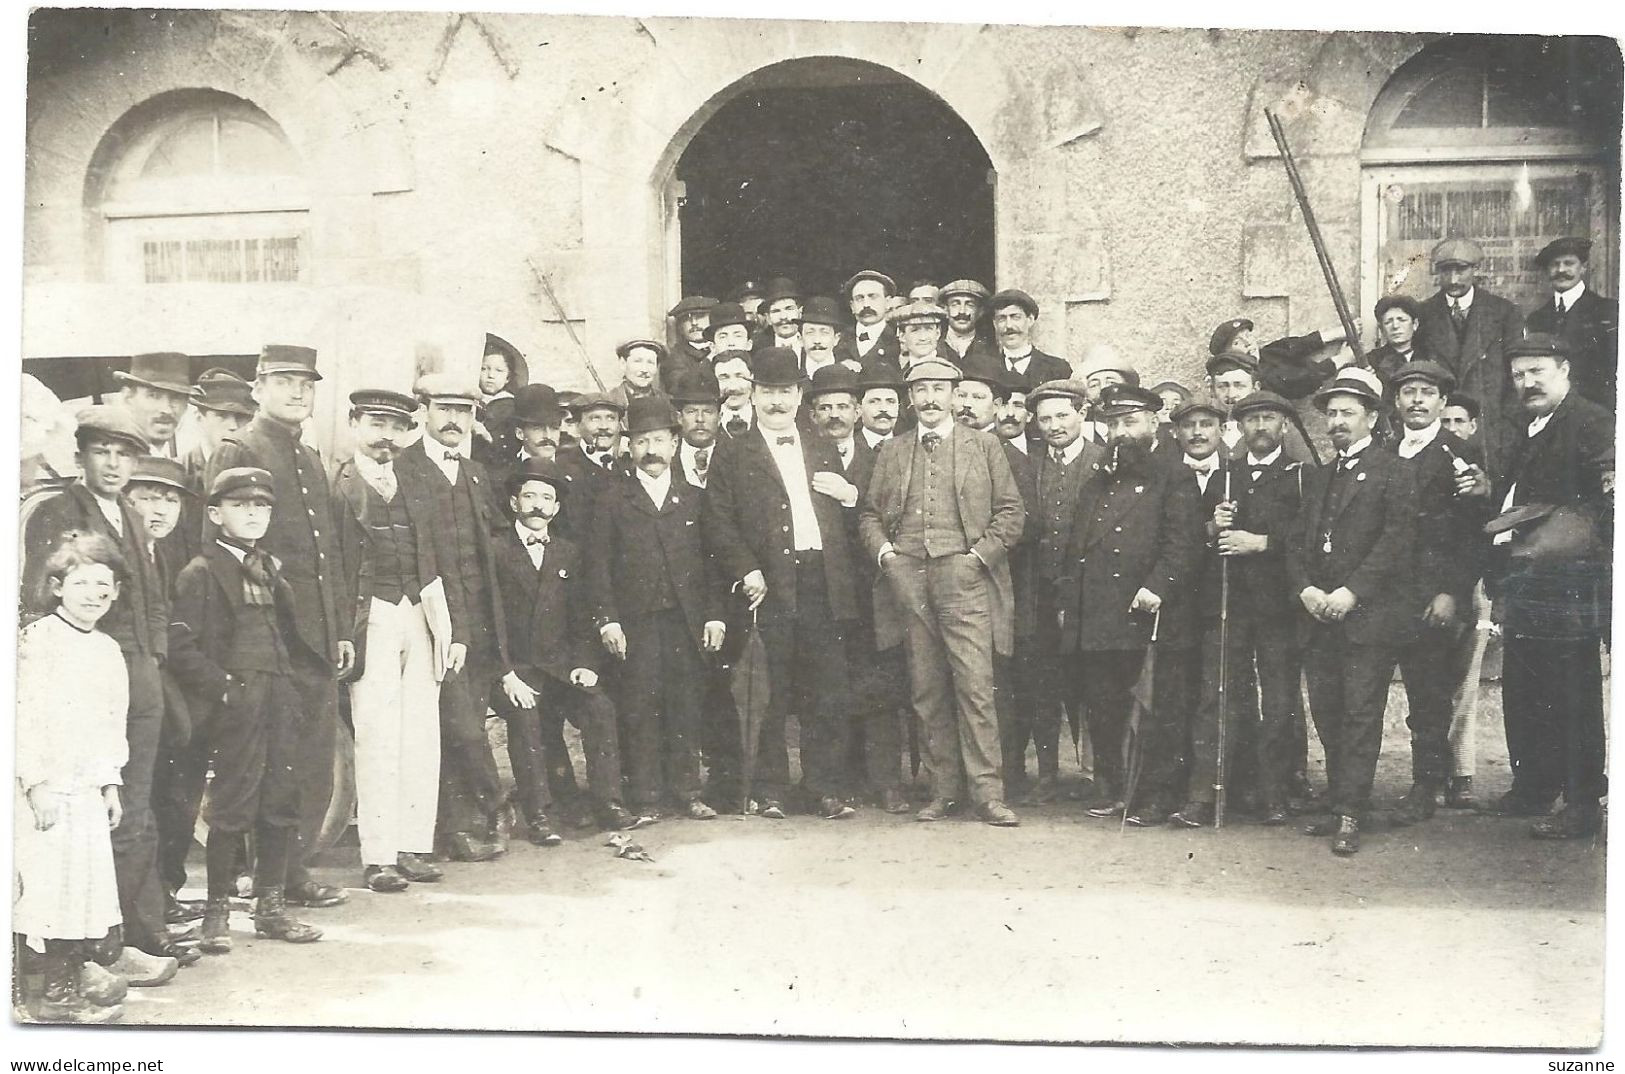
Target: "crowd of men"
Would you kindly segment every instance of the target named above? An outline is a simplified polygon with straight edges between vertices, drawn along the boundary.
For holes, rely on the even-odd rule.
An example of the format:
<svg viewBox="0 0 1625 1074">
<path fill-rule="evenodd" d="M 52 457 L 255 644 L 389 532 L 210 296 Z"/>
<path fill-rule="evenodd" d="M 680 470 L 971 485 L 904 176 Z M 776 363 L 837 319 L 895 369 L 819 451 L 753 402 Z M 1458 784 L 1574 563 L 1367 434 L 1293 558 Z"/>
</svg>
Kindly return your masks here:
<svg viewBox="0 0 1625 1074">
<path fill-rule="evenodd" d="M 86 409 L 77 429 L 81 475 L 25 511 L 23 597 L 64 532 L 99 532 L 121 548 L 129 571 L 107 624 L 129 668 L 129 752 L 115 858 L 130 978 L 156 977 L 150 959 L 189 962 L 231 946 L 215 866 L 250 870 L 254 840 L 209 843 L 209 906 L 180 901 L 199 805 L 247 755 L 293 779 L 293 844 L 270 889 L 293 907 L 335 906 L 348 894 L 311 876 L 308 859 L 328 817 L 341 720 L 353 727 L 356 813 L 364 887 L 384 894 L 441 878 L 440 861 L 491 861 L 516 831 L 547 847 L 566 826 L 623 830 L 725 810 L 843 820 L 866 806 L 932 823 L 964 810 L 992 825 L 1016 826 L 1015 808 L 1078 798 L 1087 815 L 1134 827 L 1307 819 L 1338 855 L 1355 854 L 1369 821 L 1388 690 L 1397 666 L 1407 695 L 1413 782 L 1388 816 L 1397 824 L 1426 822 L 1440 805 L 1535 818 L 1534 836 L 1568 840 L 1598 833 L 1605 790 L 1600 648 L 1609 626 L 1617 305 L 1588 286 L 1589 242 L 1560 238 L 1539 254 L 1554 297 L 1522 313 L 1475 282 L 1481 251 L 1453 237 L 1432 252 L 1440 291 L 1425 302 L 1387 296 L 1373 310 L 1384 345 L 1354 362 L 1338 329 L 1266 342 L 1243 317 L 1214 330 L 1201 383 L 1143 385 L 1135 367 L 1104 345 L 1071 362 L 1033 347 L 1040 307 L 1028 293 L 962 280 L 900 289 L 881 271 L 858 271 L 835 298 L 804 294 L 788 279 L 741 286 L 728 301 L 686 297 L 671 310 L 672 342 L 632 338 L 617 348 L 623 379 L 608 392 L 567 393 L 526 381 L 522 359 L 504 346 L 406 386 L 377 383 L 348 397 L 354 455 L 333 467 L 300 438 L 330 357 L 296 345 L 266 345 L 252 383 L 213 369 L 193 383 L 184 354 L 137 355 L 115 404 Z M 1502 694 L 1513 785 L 1493 800 L 1473 792 L 1480 668 L 1492 621 L 1505 637 Z M 254 642 L 217 653 L 245 604 L 278 609 Z M 1325 749 L 1327 788 L 1306 780 L 1309 723 Z M 223 510 L 241 500 L 270 509 L 261 537 Z M 511 791 L 489 747 L 488 719 L 505 721 Z M 178 459 L 174 433 L 191 407 L 202 442 Z M 205 567 L 247 571 L 209 604 Z M 1063 747 L 1075 751 L 1084 779 L 1065 791 L 1057 779 Z M 564 725 L 579 730 L 586 771 L 574 771 Z M 301 943 L 315 930 L 287 918 L 279 936 Z"/>
</svg>

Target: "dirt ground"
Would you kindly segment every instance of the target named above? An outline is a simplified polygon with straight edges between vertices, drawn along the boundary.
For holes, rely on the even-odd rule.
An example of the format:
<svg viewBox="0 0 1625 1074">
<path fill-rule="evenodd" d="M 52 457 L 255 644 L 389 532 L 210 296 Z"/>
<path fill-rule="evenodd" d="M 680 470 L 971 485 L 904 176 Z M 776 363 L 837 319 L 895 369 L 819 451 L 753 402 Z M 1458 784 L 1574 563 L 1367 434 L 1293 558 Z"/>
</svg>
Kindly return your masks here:
<svg viewBox="0 0 1625 1074">
<path fill-rule="evenodd" d="M 1371 834 L 1357 858 L 1334 859 L 1324 840 L 1241 822 L 1222 831 L 1130 830 L 1083 816 L 1075 803 L 1021 811 L 1022 827 L 1007 831 L 960 819 L 928 825 L 866 809 L 850 822 L 723 817 L 707 823 L 671 820 L 636 834 L 656 860 L 649 865 L 616 859 L 598 834 L 578 833 L 553 850 L 517 841 L 498 863 L 448 866 L 444 882 L 389 896 L 361 891 L 354 847 L 335 850 L 322 877 L 353 889 L 347 906 L 307 913 L 328 935 L 312 948 L 254 940 L 246 915 L 235 915 L 238 949 L 184 971 L 171 986 L 132 993 L 125 1020 L 133 1024 L 393 1027 L 1097 1041 L 1254 1042 L 1551 1048 L 1595 1046 L 1603 1025 L 1603 843 L 1555 844 L 1529 839 L 1526 823 L 1444 810 L 1426 826 Z M 1480 793 L 1496 794 L 1509 783 L 1496 688 L 1486 683 Z M 1379 780 L 1378 796 L 1392 802 L 1408 784 L 1409 748 L 1396 689 Z"/>
</svg>

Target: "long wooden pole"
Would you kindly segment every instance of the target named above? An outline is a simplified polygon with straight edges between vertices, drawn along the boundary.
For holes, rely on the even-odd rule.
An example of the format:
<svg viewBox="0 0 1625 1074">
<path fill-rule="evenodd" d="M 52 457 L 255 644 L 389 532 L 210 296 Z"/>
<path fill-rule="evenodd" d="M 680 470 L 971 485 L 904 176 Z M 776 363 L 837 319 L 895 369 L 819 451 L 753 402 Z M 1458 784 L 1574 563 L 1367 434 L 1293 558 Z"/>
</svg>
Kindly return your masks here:
<svg viewBox="0 0 1625 1074">
<path fill-rule="evenodd" d="M 533 260 L 527 258 L 527 264 L 541 285 L 543 291 L 576 347 L 591 378 L 601 393 L 609 391 L 597 371 L 586 348 L 578 336 L 561 303 L 547 275 L 539 269 Z"/>
</svg>

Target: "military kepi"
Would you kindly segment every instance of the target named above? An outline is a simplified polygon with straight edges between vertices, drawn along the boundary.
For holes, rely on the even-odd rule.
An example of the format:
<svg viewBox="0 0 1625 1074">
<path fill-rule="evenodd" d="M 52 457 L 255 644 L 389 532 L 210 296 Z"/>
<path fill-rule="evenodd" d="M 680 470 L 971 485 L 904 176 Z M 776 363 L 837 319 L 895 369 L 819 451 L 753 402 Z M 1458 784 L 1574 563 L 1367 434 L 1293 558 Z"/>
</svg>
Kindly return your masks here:
<svg viewBox="0 0 1625 1074">
<path fill-rule="evenodd" d="M 256 370 L 256 377 L 276 373 L 297 373 L 306 375 L 316 380 L 324 379 L 316 369 L 317 351 L 311 347 L 283 344 L 265 344 L 262 349 Z"/>
<path fill-rule="evenodd" d="M 228 498 L 237 499 L 257 498 L 274 504 L 276 499 L 272 483 L 272 475 L 266 470 L 254 467 L 236 467 L 221 471 L 211 484 L 208 501 L 209 506 L 216 505 Z"/>
<path fill-rule="evenodd" d="M 1148 389 L 1126 384 L 1110 384 L 1102 390 L 1099 405 L 1096 409 L 1098 416 L 1107 418 L 1121 416 L 1140 411 L 1159 412 L 1163 404 L 1161 397 Z"/>
</svg>

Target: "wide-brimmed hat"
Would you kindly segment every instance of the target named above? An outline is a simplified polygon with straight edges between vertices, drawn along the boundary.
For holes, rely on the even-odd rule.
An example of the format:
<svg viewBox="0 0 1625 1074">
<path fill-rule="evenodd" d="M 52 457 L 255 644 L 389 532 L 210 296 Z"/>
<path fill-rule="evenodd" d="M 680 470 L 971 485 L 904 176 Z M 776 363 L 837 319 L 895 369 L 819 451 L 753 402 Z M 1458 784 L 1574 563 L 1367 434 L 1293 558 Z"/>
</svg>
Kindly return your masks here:
<svg viewBox="0 0 1625 1074">
<path fill-rule="evenodd" d="M 155 352 L 135 355 L 131 358 L 129 371 L 113 371 L 113 378 L 119 382 L 139 385 L 162 391 L 193 397 L 200 394 L 190 381 L 190 359 L 184 354 L 176 352 Z"/>
<path fill-rule="evenodd" d="M 1371 387 L 1363 378 L 1349 375 L 1345 372 L 1340 372 L 1337 378 L 1314 393 L 1313 402 L 1316 408 L 1324 412 L 1331 398 L 1336 395 L 1354 395 L 1374 407 L 1381 407 L 1383 403 L 1382 395 Z"/>
</svg>

